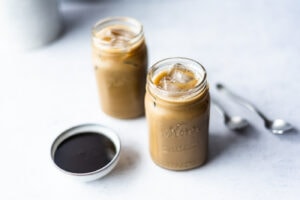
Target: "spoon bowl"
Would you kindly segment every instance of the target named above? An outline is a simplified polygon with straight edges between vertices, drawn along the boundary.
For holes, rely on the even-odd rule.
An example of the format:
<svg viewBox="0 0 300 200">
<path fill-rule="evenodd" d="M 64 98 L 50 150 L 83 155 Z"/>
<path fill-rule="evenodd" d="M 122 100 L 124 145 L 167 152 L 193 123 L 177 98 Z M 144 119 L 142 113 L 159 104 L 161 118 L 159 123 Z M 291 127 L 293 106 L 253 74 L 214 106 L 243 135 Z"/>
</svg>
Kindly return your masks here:
<svg viewBox="0 0 300 200">
<path fill-rule="evenodd" d="M 218 112 L 224 119 L 224 123 L 230 130 L 235 131 L 241 131 L 248 127 L 249 126 L 249 122 L 245 119 L 239 116 L 230 116 L 225 110 L 218 102 L 213 99 L 212 100 L 212 104 L 214 107 Z"/>
<path fill-rule="evenodd" d="M 247 127 L 249 126 L 249 124 L 247 120 L 239 116 L 234 116 L 232 117 L 231 117 L 226 120 L 225 121 L 226 126 L 231 130 L 236 131 L 241 131 Z"/>
<path fill-rule="evenodd" d="M 283 133 L 288 132 L 294 129 L 294 127 L 289 123 L 281 119 L 274 119 L 276 120 L 268 121 L 266 122 L 265 125 L 272 133 L 277 134 L 285 134 Z"/>
</svg>

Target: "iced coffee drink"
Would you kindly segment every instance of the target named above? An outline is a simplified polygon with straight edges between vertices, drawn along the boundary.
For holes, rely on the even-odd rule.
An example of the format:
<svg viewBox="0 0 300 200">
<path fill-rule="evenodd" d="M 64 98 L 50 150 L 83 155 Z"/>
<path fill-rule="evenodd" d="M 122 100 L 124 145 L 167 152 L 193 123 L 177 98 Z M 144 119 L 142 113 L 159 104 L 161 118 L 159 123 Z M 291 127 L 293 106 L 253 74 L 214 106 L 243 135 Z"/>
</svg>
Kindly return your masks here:
<svg viewBox="0 0 300 200">
<path fill-rule="evenodd" d="M 144 100 L 146 79 L 147 63 L 147 52 L 142 25 L 134 19 L 123 17 L 117 18 L 110 18 L 100 21 L 93 27 L 92 34 L 93 63 L 95 67 L 95 71 L 102 110 L 109 115 L 118 118 L 132 118 L 140 116 L 144 114 Z"/>
<path fill-rule="evenodd" d="M 197 62 L 193 60 L 185 58 L 170 58 L 161 61 L 152 66 L 147 77 L 147 81 L 145 101 L 146 115 L 149 129 L 150 151 L 152 159 L 156 164 L 164 168 L 175 170 L 184 170 L 194 168 L 204 164 L 207 158 L 208 150 L 208 129 L 209 123 L 210 101 L 209 91 L 207 82 L 205 69 Z"/>
</svg>

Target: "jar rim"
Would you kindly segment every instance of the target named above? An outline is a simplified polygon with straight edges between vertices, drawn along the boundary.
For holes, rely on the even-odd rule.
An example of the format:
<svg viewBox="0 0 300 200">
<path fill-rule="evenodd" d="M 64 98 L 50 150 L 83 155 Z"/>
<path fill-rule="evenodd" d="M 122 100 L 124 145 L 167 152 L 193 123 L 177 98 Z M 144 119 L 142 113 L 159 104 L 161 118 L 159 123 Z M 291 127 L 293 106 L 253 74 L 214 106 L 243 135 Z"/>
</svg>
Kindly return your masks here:
<svg viewBox="0 0 300 200">
<path fill-rule="evenodd" d="M 128 41 L 129 46 L 132 45 L 133 45 L 138 42 L 141 38 L 143 38 L 144 31 L 143 30 L 143 26 L 139 21 L 135 19 L 130 17 L 116 16 L 114 17 L 109 17 L 98 21 L 92 28 L 92 39 L 98 46 L 102 46 L 112 48 L 123 49 L 119 47 L 114 47 L 109 44 L 110 43 L 105 42 L 97 37 L 96 34 L 102 29 L 112 25 L 122 25 L 130 27 L 131 26 L 138 31 L 133 31 L 134 35 L 135 36 Z"/>
<path fill-rule="evenodd" d="M 160 97 L 169 100 L 176 100 L 189 99 L 195 96 L 205 89 L 207 85 L 207 74 L 205 68 L 197 61 L 189 58 L 183 57 L 170 57 L 161 60 L 152 65 L 152 66 L 149 71 L 147 76 L 147 80 L 149 87 L 149 88 L 152 92 L 154 90 L 159 96 Z M 196 72 L 193 69 L 193 73 L 198 73 L 199 80 L 197 84 L 192 89 L 185 91 L 169 91 L 162 89 L 158 87 L 154 84 L 153 79 L 155 71 L 164 66 L 172 66 L 170 65 L 175 64 L 178 63 L 187 63 L 192 64 L 187 67 L 200 67 L 200 73 L 198 69 Z M 201 72 L 201 77 L 200 75 Z"/>
</svg>

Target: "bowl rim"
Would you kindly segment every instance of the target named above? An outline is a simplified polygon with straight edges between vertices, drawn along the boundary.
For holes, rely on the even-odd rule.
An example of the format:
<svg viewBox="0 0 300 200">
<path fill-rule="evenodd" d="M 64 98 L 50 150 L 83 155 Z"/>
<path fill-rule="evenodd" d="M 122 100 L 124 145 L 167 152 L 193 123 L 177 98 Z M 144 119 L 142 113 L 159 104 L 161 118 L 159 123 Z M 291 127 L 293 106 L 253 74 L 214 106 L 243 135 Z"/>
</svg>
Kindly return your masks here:
<svg viewBox="0 0 300 200">
<path fill-rule="evenodd" d="M 91 176 L 92 177 L 96 175 L 101 174 L 101 175 L 96 177 L 95 179 L 102 177 L 109 173 L 116 165 L 117 161 L 118 162 L 121 150 L 121 144 L 120 139 L 116 132 L 110 128 L 107 127 L 100 124 L 92 123 L 85 123 L 87 124 L 83 124 L 77 125 L 67 129 L 58 135 L 51 145 L 50 156 L 51 156 L 52 162 L 59 170 L 68 175 L 78 177 L 87 177 Z M 60 167 L 55 163 L 54 158 L 57 149 L 60 144 L 64 141 L 72 136 L 82 134 L 86 133 L 84 132 L 91 132 L 106 136 L 114 145 L 116 149 L 116 152 L 114 156 L 110 162 L 104 166 L 94 171 L 82 173 L 77 173 L 68 171 Z"/>
</svg>

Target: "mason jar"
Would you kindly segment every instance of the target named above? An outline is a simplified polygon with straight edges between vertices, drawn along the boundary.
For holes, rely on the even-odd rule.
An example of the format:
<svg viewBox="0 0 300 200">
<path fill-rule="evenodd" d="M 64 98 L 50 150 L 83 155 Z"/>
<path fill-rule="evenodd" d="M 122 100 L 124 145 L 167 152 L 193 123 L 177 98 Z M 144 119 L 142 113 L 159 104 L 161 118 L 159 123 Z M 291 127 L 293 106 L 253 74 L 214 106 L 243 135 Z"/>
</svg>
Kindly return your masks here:
<svg viewBox="0 0 300 200">
<path fill-rule="evenodd" d="M 102 20 L 95 24 L 92 30 L 92 48 L 93 64 L 94 64 L 100 102 L 103 111 L 110 116 L 118 118 L 134 118 L 144 114 L 144 100 L 146 79 L 148 59 L 143 27 L 137 20 L 126 17 L 113 17 Z"/>
<path fill-rule="evenodd" d="M 196 61 L 186 58 L 175 57 L 162 60 L 153 65 L 150 69 L 147 76 L 147 81 L 145 101 L 146 115 L 149 130 L 150 152 L 153 161 L 161 167 L 173 170 L 185 170 L 197 167 L 204 164 L 207 158 L 208 152 L 208 139 L 210 108 L 210 98 L 206 72 L 202 65 Z"/>
</svg>

